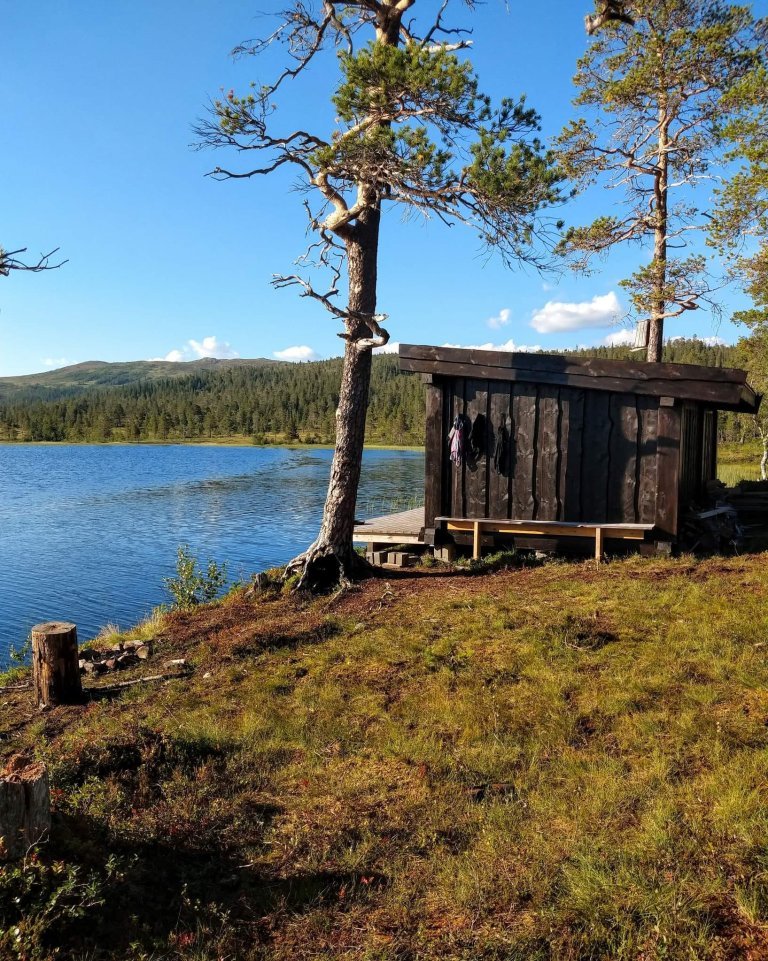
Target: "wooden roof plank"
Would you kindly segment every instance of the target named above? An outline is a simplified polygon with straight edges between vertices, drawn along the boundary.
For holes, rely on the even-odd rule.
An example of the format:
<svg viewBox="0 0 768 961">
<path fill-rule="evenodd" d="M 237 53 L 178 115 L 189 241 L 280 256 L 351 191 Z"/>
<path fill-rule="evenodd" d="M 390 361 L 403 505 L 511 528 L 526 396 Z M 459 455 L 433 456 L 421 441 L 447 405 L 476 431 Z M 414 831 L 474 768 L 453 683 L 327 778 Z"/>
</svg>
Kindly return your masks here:
<svg viewBox="0 0 768 961">
<path fill-rule="evenodd" d="M 400 345 L 400 368 L 404 370 L 446 377 L 468 376 L 493 380 L 556 385 L 585 389 L 671 397 L 708 404 L 716 408 L 752 413 L 757 411 L 761 400 L 746 382 L 746 372 L 738 369 L 712 368 L 695 365 L 647 364 L 619 361 L 574 360 L 557 355 L 527 354 Z"/>
<path fill-rule="evenodd" d="M 535 371 L 549 371 L 561 373 L 579 373 L 590 376 L 627 376 L 640 380 L 646 379 L 693 380 L 708 380 L 718 383 L 726 382 L 746 384 L 746 371 L 735 368 L 725 368 L 688 364 L 654 363 L 614 360 L 598 358 L 576 358 L 572 356 L 532 352 L 518 353 L 470 348 L 459 348 L 401 344 L 399 348 L 400 358 L 461 364 L 471 368 L 478 366 L 524 369 Z"/>
</svg>

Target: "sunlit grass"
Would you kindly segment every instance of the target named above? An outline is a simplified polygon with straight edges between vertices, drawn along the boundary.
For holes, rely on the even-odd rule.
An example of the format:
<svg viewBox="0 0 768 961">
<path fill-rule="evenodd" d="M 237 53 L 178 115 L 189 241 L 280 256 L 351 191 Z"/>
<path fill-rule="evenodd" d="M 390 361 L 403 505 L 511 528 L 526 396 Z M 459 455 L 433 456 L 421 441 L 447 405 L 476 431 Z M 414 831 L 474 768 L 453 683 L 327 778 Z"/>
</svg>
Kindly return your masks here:
<svg viewBox="0 0 768 961">
<path fill-rule="evenodd" d="M 63 730 L 34 725 L 19 737 L 50 762 L 57 809 L 70 827 L 52 839 L 52 855 L 99 864 L 109 851 L 141 852 L 142 862 L 111 908 L 129 921 L 134 949 L 95 915 L 90 922 L 104 957 L 234 957 L 248 959 L 547 959 L 759 959 L 768 945 L 768 568 L 762 557 L 707 561 L 630 559 L 602 565 L 559 563 L 487 574 L 373 582 L 341 601 L 304 604 L 277 595 L 249 605 L 241 599 L 161 623 L 169 646 L 185 630 L 185 652 L 199 667 L 190 680 L 130 693 L 71 715 Z"/>
</svg>

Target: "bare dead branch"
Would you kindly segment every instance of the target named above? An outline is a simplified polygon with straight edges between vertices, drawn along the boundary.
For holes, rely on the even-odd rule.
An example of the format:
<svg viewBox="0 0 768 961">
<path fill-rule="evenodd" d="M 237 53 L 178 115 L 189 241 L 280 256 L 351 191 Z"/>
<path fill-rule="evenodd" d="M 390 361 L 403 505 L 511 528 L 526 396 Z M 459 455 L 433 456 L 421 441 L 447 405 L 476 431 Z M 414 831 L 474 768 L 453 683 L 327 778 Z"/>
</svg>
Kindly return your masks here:
<svg viewBox="0 0 768 961">
<path fill-rule="evenodd" d="M 628 25 L 633 26 L 635 22 L 633 18 L 627 13 L 621 0 L 604 0 L 597 14 L 593 15 L 587 15 L 585 18 L 585 28 L 588 35 L 593 35 L 608 22 L 620 22 Z"/>
<path fill-rule="evenodd" d="M 47 253 L 41 255 L 37 261 L 29 263 L 18 257 L 27 251 L 26 247 L 7 252 L 0 247 L 0 276 L 9 276 L 11 270 L 34 272 L 57 269 L 67 263 L 67 259 L 54 263 L 50 262 L 52 257 L 59 251 L 58 247 Z"/>
</svg>

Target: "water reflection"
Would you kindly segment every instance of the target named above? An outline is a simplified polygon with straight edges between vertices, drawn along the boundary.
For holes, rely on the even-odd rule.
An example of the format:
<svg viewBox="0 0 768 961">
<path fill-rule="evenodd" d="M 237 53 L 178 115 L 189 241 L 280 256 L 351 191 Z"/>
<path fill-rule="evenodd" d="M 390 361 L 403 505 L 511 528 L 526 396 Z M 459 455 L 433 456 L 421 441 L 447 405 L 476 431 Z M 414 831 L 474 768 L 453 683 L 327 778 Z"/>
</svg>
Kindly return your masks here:
<svg viewBox="0 0 768 961">
<path fill-rule="evenodd" d="M 33 623 L 58 616 L 76 621 L 83 639 L 93 635 L 106 621 L 129 625 L 165 599 L 161 579 L 173 573 L 177 545 L 187 542 L 195 555 L 227 562 L 232 579 L 287 561 L 307 545 L 319 526 L 332 452 L 250 448 L 110 446 L 48 446 L 2 445 L 0 451 L 0 662 L 5 661 L 8 645 L 19 645 Z M 423 455 L 417 452 L 372 451 L 365 454 L 357 516 L 409 506 L 420 496 L 423 484 Z"/>
</svg>

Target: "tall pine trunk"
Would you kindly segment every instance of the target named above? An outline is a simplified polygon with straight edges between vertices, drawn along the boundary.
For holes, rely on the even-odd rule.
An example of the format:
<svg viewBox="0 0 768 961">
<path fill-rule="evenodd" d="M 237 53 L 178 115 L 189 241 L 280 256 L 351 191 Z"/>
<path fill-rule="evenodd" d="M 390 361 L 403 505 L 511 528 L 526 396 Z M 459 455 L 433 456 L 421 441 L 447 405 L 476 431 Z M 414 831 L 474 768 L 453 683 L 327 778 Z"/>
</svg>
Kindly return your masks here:
<svg viewBox="0 0 768 961">
<path fill-rule="evenodd" d="M 662 359 L 664 317 L 666 305 L 665 291 L 667 279 L 668 184 L 668 133 L 669 123 L 664 96 L 659 109 L 658 164 L 654 187 L 656 216 L 654 231 L 654 284 L 653 307 L 650 320 L 647 353 L 647 361 L 659 363 Z"/>
<path fill-rule="evenodd" d="M 317 538 L 303 554 L 291 561 L 286 570 L 287 576 L 299 573 L 297 589 L 324 590 L 338 583 L 343 585 L 370 567 L 353 549 L 353 535 L 357 494 L 361 472 L 372 360 L 372 346 L 360 343 L 371 338 L 372 333 L 364 319 L 376 314 L 378 252 L 381 209 L 375 184 L 361 181 L 358 185 L 358 195 L 366 196 L 370 201 L 354 223 L 341 233 L 346 250 L 349 291 L 345 338 L 346 344 L 336 418 L 336 443 L 321 527 Z M 403 13 L 411 4 L 392 3 L 378 9 L 376 21 L 376 42 L 388 46 L 397 46 L 400 41 L 400 25 Z"/>
<path fill-rule="evenodd" d="M 298 589 L 321 590 L 340 582 L 344 584 L 368 566 L 353 550 L 353 533 L 357 495 L 362 463 L 373 349 L 359 346 L 359 340 L 371 337 L 371 332 L 362 320 L 349 320 L 347 324 L 345 351 L 336 417 L 336 442 L 321 527 L 317 538 L 307 550 L 288 565 L 287 574 L 300 573 Z M 379 239 L 380 211 L 377 207 L 368 210 L 361 216 L 346 242 L 349 289 L 348 309 L 351 315 L 374 315 L 376 311 L 378 243 Z"/>
</svg>

